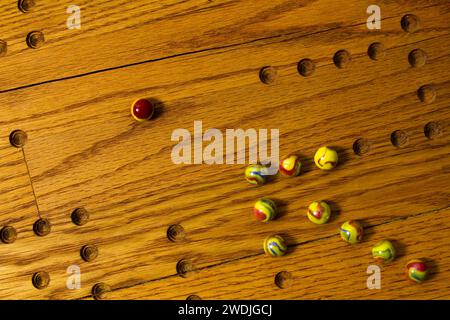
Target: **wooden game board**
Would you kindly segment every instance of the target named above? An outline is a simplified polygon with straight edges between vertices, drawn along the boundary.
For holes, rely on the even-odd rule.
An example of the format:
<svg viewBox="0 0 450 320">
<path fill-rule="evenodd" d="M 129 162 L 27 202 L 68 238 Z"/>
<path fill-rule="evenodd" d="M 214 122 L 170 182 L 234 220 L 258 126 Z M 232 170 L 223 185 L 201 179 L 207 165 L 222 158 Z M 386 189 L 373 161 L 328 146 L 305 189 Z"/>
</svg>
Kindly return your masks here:
<svg viewBox="0 0 450 320">
<path fill-rule="evenodd" d="M 0 59 L 0 226 L 13 226 L 17 232 L 16 242 L 0 245 L 0 299 L 92 299 L 92 286 L 102 282 L 111 290 L 100 297 L 106 299 L 322 299 L 446 299 L 450 298 L 450 134 L 450 4 L 448 0 L 391 1 L 385 0 L 296 0 L 189 0 L 37 1 L 31 12 L 19 12 L 16 0 L 1 0 L 0 39 L 8 44 Z M 172 131 L 180 127 L 192 131 L 195 120 L 201 120 L 204 128 L 278 128 L 280 132 L 280 154 L 297 153 L 302 157 L 303 173 L 297 178 L 278 178 L 263 187 L 250 186 L 243 177 L 244 165 L 176 165 L 171 162 Z M 384 237 L 393 240 L 399 255 L 395 261 L 381 268 L 381 289 L 368 290 L 366 268 L 373 263 L 371 247 Z M 260 196 L 273 197 L 280 205 L 281 217 L 264 225 L 251 216 L 252 205 Z M 331 202 L 334 216 L 327 225 L 315 226 L 305 217 L 308 204 L 317 198 Z M 142 97 L 158 100 L 158 113 L 153 120 L 139 124 L 130 116 L 130 103 Z M 352 247 L 339 238 L 339 226 L 348 219 L 362 219 L 367 231 L 363 242 Z M 315 168 L 312 158 L 316 149 L 326 144 L 339 150 L 340 165 L 328 173 Z M 291 251 L 284 258 L 265 257 L 261 241 L 273 232 L 285 235 Z M 404 265 L 412 258 L 424 258 L 432 270 L 429 281 L 415 285 L 404 274 Z M 382 8 L 381 30 L 368 30 L 366 8 L 373 3 Z M 67 8 L 72 3 L 81 7 L 81 29 L 67 29 Z M 67 289 L 68 266 L 77 265 L 81 271 L 81 289 Z M 42 31 L 46 41 L 38 49 L 29 48 L 25 40 L 30 31 Z M 32 226 L 38 218 L 48 219 L 53 227 L 47 236 L 36 236 Z M 306 78 L 298 73 L 297 64 L 307 57 L 317 65 L 314 74 Z M 29 139 L 22 148 L 11 147 L 9 137 L 14 130 L 23 130 Z M 91 217 L 85 225 L 77 226 L 70 219 L 75 208 L 85 208 Z M 422 49 L 428 57 L 424 66 L 411 66 L 408 56 L 414 49 Z M 32 276 L 39 271 L 50 275 L 50 285 L 40 290 L 32 285 Z M 83 261 L 79 253 L 84 244 L 98 247 L 98 257 L 90 262 Z M 333 62 L 335 52 L 347 49 L 353 61 L 338 69 Z M 419 17 L 418 29 L 403 31 L 400 20 L 409 13 Z M 268 85 L 261 82 L 260 70 L 270 65 L 278 74 Z M 368 55 L 368 46 L 378 41 L 385 47 L 374 61 Z M 391 135 L 399 129 L 401 134 L 392 142 Z"/>
</svg>

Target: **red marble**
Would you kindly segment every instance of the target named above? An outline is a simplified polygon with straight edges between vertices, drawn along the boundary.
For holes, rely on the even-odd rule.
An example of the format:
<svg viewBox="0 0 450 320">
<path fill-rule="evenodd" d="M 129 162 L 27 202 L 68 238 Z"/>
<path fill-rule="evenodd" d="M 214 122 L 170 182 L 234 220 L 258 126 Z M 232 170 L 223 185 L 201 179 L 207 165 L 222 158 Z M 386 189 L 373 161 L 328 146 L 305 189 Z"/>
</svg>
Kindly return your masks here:
<svg viewBox="0 0 450 320">
<path fill-rule="evenodd" d="M 145 99 L 139 99 L 133 104 L 132 109 L 132 115 L 138 120 L 146 120 L 150 119 L 153 115 L 154 111 L 154 107 L 152 103 L 149 100 Z"/>
</svg>

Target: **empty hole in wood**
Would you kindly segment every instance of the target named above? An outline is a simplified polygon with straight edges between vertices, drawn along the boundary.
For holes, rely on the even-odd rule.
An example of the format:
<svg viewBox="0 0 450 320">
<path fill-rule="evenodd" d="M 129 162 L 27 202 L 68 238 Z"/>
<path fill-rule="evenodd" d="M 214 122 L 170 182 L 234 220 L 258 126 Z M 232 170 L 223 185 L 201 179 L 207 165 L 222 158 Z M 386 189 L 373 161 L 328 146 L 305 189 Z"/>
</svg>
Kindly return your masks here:
<svg viewBox="0 0 450 320">
<path fill-rule="evenodd" d="M 20 130 L 15 130 L 13 131 L 12 131 L 9 137 L 10 144 L 15 147 L 17 148 L 21 148 L 24 147 L 27 142 L 28 138 L 26 133 L 24 131 Z"/>
<path fill-rule="evenodd" d="M 179 261 L 176 266 L 177 274 L 182 277 L 185 278 L 186 278 L 192 274 L 195 270 L 195 268 L 193 264 L 190 260 L 183 259 Z"/>
<path fill-rule="evenodd" d="M 444 131 L 443 126 L 438 122 L 430 122 L 426 124 L 424 128 L 424 132 L 425 136 L 429 139 L 433 139 L 442 136 Z"/>
<path fill-rule="evenodd" d="M 360 138 L 356 140 L 353 145 L 353 150 L 355 154 L 361 156 L 369 152 L 371 148 L 371 144 L 370 141 L 364 138 Z"/>
<path fill-rule="evenodd" d="M 384 46 L 383 44 L 379 42 L 375 42 L 370 45 L 368 49 L 368 56 L 373 60 L 379 60 L 383 59 L 386 55 L 386 51 Z"/>
<path fill-rule="evenodd" d="M 345 68 L 351 61 L 352 60 L 351 55 L 347 50 L 340 50 L 336 52 L 333 58 L 334 64 L 339 68 Z"/>
<path fill-rule="evenodd" d="M 412 33 L 418 30 L 420 26 L 420 22 L 419 18 L 415 15 L 411 14 L 406 14 L 408 15 L 403 16 L 401 20 L 401 26 L 404 31 L 410 33 Z"/>
<path fill-rule="evenodd" d="M 391 141 L 392 145 L 396 147 L 400 147 L 404 146 L 408 143 L 409 139 L 408 135 L 405 131 L 401 130 L 397 130 L 391 133 Z"/>
<path fill-rule="evenodd" d="M 27 36 L 26 41 L 27 45 L 31 48 L 36 49 L 40 47 L 45 43 L 45 39 L 44 34 L 40 31 L 31 31 Z"/>
<path fill-rule="evenodd" d="M 316 67 L 315 63 L 310 59 L 306 58 L 307 59 L 303 59 L 298 63 L 298 67 L 297 67 L 299 74 L 305 77 L 308 77 L 314 74 Z"/>
<path fill-rule="evenodd" d="M 202 300 L 200 296 L 196 295 L 191 295 L 187 297 L 186 300 Z"/>
<path fill-rule="evenodd" d="M 73 223 L 79 226 L 81 226 L 85 224 L 89 221 L 89 212 L 84 208 L 77 208 L 72 212 L 71 217 L 71 219 Z"/>
<path fill-rule="evenodd" d="M 111 287 L 105 283 L 98 283 L 94 285 L 92 289 L 92 295 L 95 300 L 102 300 L 107 298 L 108 294 L 111 290 Z"/>
<path fill-rule="evenodd" d="M 42 218 L 36 221 L 33 226 L 33 230 L 37 236 L 45 236 L 49 234 L 51 230 L 51 225 L 49 221 L 49 220 Z"/>
<path fill-rule="evenodd" d="M 43 289 L 47 287 L 49 285 L 50 281 L 50 277 L 48 273 L 44 271 L 40 271 L 40 272 L 35 273 L 32 278 L 32 283 L 35 288 L 39 289 Z"/>
<path fill-rule="evenodd" d="M 23 12 L 23 13 L 27 13 L 28 12 L 34 8 L 36 4 L 34 0 L 19 0 L 18 4 L 19 10 Z"/>
<path fill-rule="evenodd" d="M 416 68 L 421 67 L 425 65 L 427 60 L 427 55 L 423 50 L 419 49 L 415 49 L 411 51 L 408 56 L 408 60 L 411 66 Z"/>
<path fill-rule="evenodd" d="M 82 247 L 80 251 L 80 254 L 83 260 L 87 262 L 90 262 L 94 260 L 98 257 L 98 250 L 97 246 L 93 245 L 86 245 Z"/>
<path fill-rule="evenodd" d="M 427 85 L 425 85 L 419 88 L 417 93 L 418 97 L 421 102 L 429 104 L 434 102 L 436 100 L 437 94 L 435 86 L 431 84 Z"/>
<path fill-rule="evenodd" d="M 277 287 L 281 289 L 285 289 L 291 287 L 293 283 L 293 277 L 291 273 L 287 271 L 282 271 L 278 273 L 277 273 L 275 277 L 275 283 Z"/>
<path fill-rule="evenodd" d="M 1 229 L 0 234 L 1 241 L 6 244 L 10 244 L 15 242 L 17 238 L 17 232 L 15 228 L 11 226 L 6 226 Z"/>
<path fill-rule="evenodd" d="M 259 75 L 261 82 L 265 84 L 270 84 L 274 83 L 278 76 L 278 72 L 276 68 L 270 66 L 266 66 L 261 69 Z"/>
<path fill-rule="evenodd" d="M 184 241 L 186 238 L 185 230 L 184 229 L 181 225 L 177 224 L 174 224 L 169 227 L 167 231 L 167 237 L 170 241 L 175 242 Z"/>
</svg>

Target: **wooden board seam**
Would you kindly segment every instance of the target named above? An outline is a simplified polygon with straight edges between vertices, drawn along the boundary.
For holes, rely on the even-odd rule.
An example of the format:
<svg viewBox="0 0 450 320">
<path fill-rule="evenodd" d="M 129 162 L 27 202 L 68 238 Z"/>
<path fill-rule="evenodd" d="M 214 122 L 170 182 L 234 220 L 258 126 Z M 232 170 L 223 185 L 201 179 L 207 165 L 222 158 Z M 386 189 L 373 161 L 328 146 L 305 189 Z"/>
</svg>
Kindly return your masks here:
<svg viewBox="0 0 450 320">
<path fill-rule="evenodd" d="M 450 205 L 433 210 L 429 210 L 406 216 L 393 218 L 387 221 L 382 222 L 367 226 L 365 226 L 365 230 L 403 220 L 407 220 L 411 218 L 434 213 L 442 211 L 450 208 Z M 265 253 L 257 253 L 255 254 L 249 255 L 242 257 L 225 261 L 211 265 L 206 266 L 196 269 L 196 271 L 200 271 L 210 269 L 219 266 L 231 263 L 242 260 L 244 260 L 258 256 L 263 256 Z M 130 288 L 136 287 L 147 284 L 153 282 L 160 281 L 179 276 L 178 274 L 174 274 L 155 279 L 152 279 L 138 283 L 128 286 L 119 287 L 111 288 L 111 291 L 117 291 Z M 289 247 L 296 247 L 310 243 L 318 241 L 322 241 L 328 239 L 338 236 L 338 234 L 334 234 L 328 236 L 301 242 L 294 244 L 289 244 Z M 74 300 L 81 300 L 85 299 L 92 298 L 92 295 L 88 295 L 86 296 L 80 297 Z"/>
<path fill-rule="evenodd" d="M 290 40 L 296 40 L 313 35 L 316 35 L 333 31 L 365 25 L 367 22 L 361 22 L 363 23 L 346 25 L 341 26 L 304 34 L 299 31 L 267 37 L 259 38 L 239 43 L 235 43 L 217 47 L 212 47 L 199 50 L 186 52 L 157 58 L 140 61 L 108 68 L 101 69 L 65 77 L 30 84 L 7 89 L 5 90 L 0 90 L 0 94 L 16 91 L 56 82 L 83 77 L 95 74 L 123 69 L 139 65 L 155 62 L 173 59 L 179 57 L 190 56 L 207 52 L 239 47 L 266 41 L 279 38 L 288 38 L 279 42 Z M 399 16 L 390 16 L 381 19 L 381 21 L 385 21 L 399 18 Z M 426 9 L 441 6 L 437 4 L 423 7 L 420 9 Z M 297 33 L 300 35 L 296 37 Z"/>
</svg>

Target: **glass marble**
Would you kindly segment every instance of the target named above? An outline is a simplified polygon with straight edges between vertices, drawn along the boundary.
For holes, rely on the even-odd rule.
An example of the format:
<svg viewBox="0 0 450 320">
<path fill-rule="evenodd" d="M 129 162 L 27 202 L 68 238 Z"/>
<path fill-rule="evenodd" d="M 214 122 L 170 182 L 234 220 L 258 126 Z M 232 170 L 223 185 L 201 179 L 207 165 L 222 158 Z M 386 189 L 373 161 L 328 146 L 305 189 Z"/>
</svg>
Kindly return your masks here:
<svg viewBox="0 0 450 320">
<path fill-rule="evenodd" d="M 340 234 L 342 239 L 351 244 L 355 244 L 361 241 L 364 233 L 363 228 L 359 222 L 354 220 L 351 220 L 347 221 L 343 224 L 342 225 L 340 229 Z"/>
<path fill-rule="evenodd" d="M 336 151 L 326 146 L 319 148 L 316 152 L 314 157 L 314 161 L 317 167 L 323 170 L 330 170 L 334 168 L 335 168 L 338 163 L 338 155 Z"/>
<path fill-rule="evenodd" d="M 247 167 L 245 171 L 245 177 L 248 182 L 252 184 L 258 185 L 262 185 L 266 183 L 268 179 L 268 171 L 267 167 L 265 167 L 259 164 L 252 164 Z"/>
<path fill-rule="evenodd" d="M 140 122 L 142 122 L 151 119 L 154 113 L 154 106 L 152 102 L 146 99 L 139 99 L 134 101 L 131 107 L 131 113 L 134 119 Z"/>
<path fill-rule="evenodd" d="M 267 222 L 274 219 L 276 217 L 277 213 L 277 208 L 276 204 L 273 200 L 266 198 L 260 198 L 255 204 L 253 208 L 253 213 L 256 219 L 263 222 Z"/>
<path fill-rule="evenodd" d="M 273 257 L 279 257 L 285 255 L 288 249 L 285 240 L 279 235 L 273 235 L 268 237 L 264 240 L 264 242 L 263 247 L 266 254 Z"/>
<path fill-rule="evenodd" d="M 406 273 L 410 279 L 416 282 L 420 283 L 426 280 L 428 275 L 428 268 L 425 262 L 421 260 L 417 259 L 413 259 L 408 262 L 406 266 Z"/>
<path fill-rule="evenodd" d="M 310 221 L 316 224 L 322 224 L 326 223 L 329 219 L 331 215 L 331 210 L 329 206 L 326 202 L 322 201 L 313 201 L 309 206 L 307 211 L 307 215 Z"/>
<path fill-rule="evenodd" d="M 293 177 L 300 175 L 301 167 L 302 166 L 298 156 L 294 155 L 289 155 L 281 160 L 280 167 L 279 165 L 279 170 L 283 175 Z"/>
<path fill-rule="evenodd" d="M 385 263 L 390 262 L 395 259 L 396 253 L 395 249 L 392 243 L 388 240 L 382 240 L 377 243 L 376 243 L 372 249 L 372 255 L 374 259 L 378 262 L 383 262 Z"/>
</svg>

